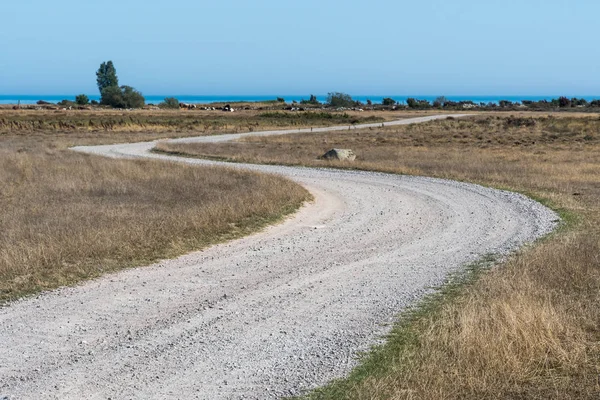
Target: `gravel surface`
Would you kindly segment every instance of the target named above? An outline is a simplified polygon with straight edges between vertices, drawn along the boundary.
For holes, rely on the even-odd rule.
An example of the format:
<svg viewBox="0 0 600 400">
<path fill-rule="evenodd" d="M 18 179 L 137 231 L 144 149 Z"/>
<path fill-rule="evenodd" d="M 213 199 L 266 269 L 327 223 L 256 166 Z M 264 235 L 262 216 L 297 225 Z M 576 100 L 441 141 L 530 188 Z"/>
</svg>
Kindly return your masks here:
<svg viewBox="0 0 600 400">
<path fill-rule="evenodd" d="M 555 213 L 522 195 L 446 180 L 354 171 L 234 164 L 235 168 L 247 168 L 284 175 L 306 186 L 316 198 L 292 218 L 261 233 L 147 267 L 120 272 L 74 287 L 61 289 L 16 302 L 0 310 L 0 398 L 17 399 L 194 399 L 268 399 L 298 394 L 346 374 L 356 364 L 355 355 L 381 340 L 399 312 L 465 265 L 491 253 L 505 254 L 551 231 L 559 219 Z M 178 158 L 148 152 L 154 143 L 140 143 L 75 149 L 115 157 L 147 157 L 172 161 Z M 177 140 L 181 141 L 224 140 L 224 136 Z M 183 160 L 195 164 L 220 164 L 196 159 Z M 428 117 L 394 123 L 423 122 Z"/>
</svg>

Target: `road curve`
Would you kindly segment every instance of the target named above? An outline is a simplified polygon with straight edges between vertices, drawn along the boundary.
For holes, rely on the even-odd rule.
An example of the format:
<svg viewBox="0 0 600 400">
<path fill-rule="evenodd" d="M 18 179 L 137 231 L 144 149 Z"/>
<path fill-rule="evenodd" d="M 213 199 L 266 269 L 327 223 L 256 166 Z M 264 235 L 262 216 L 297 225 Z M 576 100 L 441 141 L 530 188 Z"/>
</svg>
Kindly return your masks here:
<svg viewBox="0 0 600 400">
<path fill-rule="evenodd" d="M 346 374 L 355 364 L 355 354 L 378 342 L 398 313 L 463 266 L 491 253 L 505 254 L 553 230 L 558 218 L 554 212 L 521 195 L 454 181 L 376 173 L 308 168 L 235 164 L 236 167 L 281 174 L 306 186 L 316 198 L 292 218 L 261 233 L 147 267 L 123 271 L 70 288 L 64 288 L 10 304 L 0 310 L 0 399 L 126 399 L 189 399 L 276 398 L 299 393 Z M 113 157 L 141 157 L 211 165 L 220 163 L 148 153 L 154 142 L 77 148 L 81 151 Z M 229 140 L 240 135 L 177 139 L 184 142 Z M 421 122 L 444 116 L 395 121 L 385 125 Z M 313 129 L 317 132 L 348 127 Z M 259 134 L 282 134 L 288 132 L 268 132 Z"/>
</svg>

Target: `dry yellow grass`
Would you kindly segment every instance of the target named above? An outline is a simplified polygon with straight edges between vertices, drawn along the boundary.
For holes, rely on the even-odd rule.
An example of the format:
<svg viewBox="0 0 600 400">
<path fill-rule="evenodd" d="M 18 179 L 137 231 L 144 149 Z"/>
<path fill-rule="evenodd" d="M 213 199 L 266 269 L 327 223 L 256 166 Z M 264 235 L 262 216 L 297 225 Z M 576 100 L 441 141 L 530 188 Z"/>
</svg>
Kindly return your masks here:
<svg viewBox="0 0 600 400">
<path fill-rule="evenodd" d="M 15 153 L 0 151 L 0 300 L 11 299 L 21 295 L 72 283 L 124 267 L 148 263 L 159 258 L 171 257 L 256 230 L 297 209 L 309 195 L 298 185 L 279 177 L 220 168 L 190 167 L 174 164 L 151 162 L 120 161 L 63 152 L 41 154 Z"/>
<path fill-rule="evenodd" d="M 26 294 L 70 284 L 114 270 L 147 263 L 160 258 L 172 257 L 257 230 L 293 211 L 311 196 L 299 185 L 275 176 L 237 171 L 225 168 L 200 168 L 160 162 L 121 161 L 83 155 L 66 150 L 67 146 L 153 139 L 167 135 L 162 132 L 70 132 L 50 130 L 24 131 L 0 134 L 0 303 Z"/>
<path fill-rule="evenodd" d="M 563 211 L 568 224 L 566 228 L 537 245 L 513 257 L 501 268 L 495 268 L 449 295 L 441 302 L 434 301 L 419 312 L 405 317 L 391 335 L 387 345 L 371 354 L 351 376 L 309 396 L 313 398 L 374 399 L 600 399 L 600 213 L 600 121 L 597 115 L 588 117 L 520 118 L 483 116 L 464 121 L 449 120 L 411 126 L 324 134 L 247 139 L 243 142 L 223 145 L 162 145 L 164 150 L 211 156 L 239 161 L 256 161 L 368 169 L 465 180 L 521 191 L 543 200 Z M 315 158 L 332 147 L 352 148 L 359 157 L 355 163 L 326 163 Z"/>
<path fill-rule="evenodd" d="M 343 112 L 319 109 L 303 112 L 295 112 L 269 108 L 261 109 L 239 110 L 233 113 L 226 113 L 221 111 L 187 110 L 158 110 L 154 111 L 144 110 L 127 111 L 111 110 L 82 110 L 60 111 L 34 110 L 0 110 L 0 134 L 6 133 L 57 132 L 69 133 L 78 132 L 106 132 L 117 133 L 134 132 L 146 134 L 160 133 L 178 136 L 231 133 L 275 129 L 286 127 L 330 126 L 332 125 L 383 121 L 428 113 L 405 111 L 375 111 L 361 112 L 347 111 Z"/>
</svg>

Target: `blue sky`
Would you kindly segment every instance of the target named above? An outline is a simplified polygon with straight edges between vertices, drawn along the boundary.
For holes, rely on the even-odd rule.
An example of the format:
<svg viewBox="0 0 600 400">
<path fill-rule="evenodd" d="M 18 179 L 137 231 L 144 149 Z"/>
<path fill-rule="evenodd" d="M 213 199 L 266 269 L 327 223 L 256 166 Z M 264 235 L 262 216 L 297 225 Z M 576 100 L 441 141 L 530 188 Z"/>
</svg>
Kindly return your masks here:
<svg viewBox="0 0 600 400">
<path fill-rule="evenodd" d="M 600 54 L 597 43 L 597 20 L 600 13 L 600 2 L 596 0 L 478 0 L 435 0 L 421 1 L 383 0 L 358 1 L 296 0 L 157 1 L 151 0 L 90 1 L 78 0 L 20 0 L 2 2 L 0 9 L 0 94 L 53 94 L 96 93 L 95 72 L 102 61 L 114 60 L 121 84 L 128 84 L 147 94 L 302 94 L 341 91 L 353 94 L 487 95 L 492 94 L 521 95 L 600 95 Z"/>
</svg>

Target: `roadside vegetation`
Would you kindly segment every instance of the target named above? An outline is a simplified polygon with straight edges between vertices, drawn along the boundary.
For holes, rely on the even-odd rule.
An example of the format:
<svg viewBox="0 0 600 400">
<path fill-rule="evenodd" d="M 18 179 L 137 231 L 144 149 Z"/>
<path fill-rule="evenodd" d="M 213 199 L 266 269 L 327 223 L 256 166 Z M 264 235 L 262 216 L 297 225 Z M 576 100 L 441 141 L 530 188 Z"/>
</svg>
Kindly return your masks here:
<svg viewBox="0 0 600 400">
<path fill-rule="evenodd" d="M 0 303 L 44 290 L 72 284 L 109 272 L 130 267 L 144 265 L 163 258 L 170 258 L 220 242 L 248 234 L 280 220 L 300 207 L 311 195 L 300 186 L 281 177 L 223 168 L 197 167 L 162 162 L 115 160 L 80 154 L 67 150 L 68 145 L 111 143 L 119 141 L 147 140 L 164 136 L 164 132 L 106 131 L 91 133 L 54 127 L 52 122 L 41 120 L 42 129 L 33 131 L 26 129 L 0 134 Z"/>
<path fill-rule="evenodd" d="M 600 118 L 596 115 L 544 116 L 524 114 L 512 116 L 479 116 L 463 120 L 450 119 L 415 125 L 327 133 L 247 138 L 238 143 L 212 144 L 160 144 L 161 151 L 237 161 L 354 168 L 463 180 L 522 192 L 544 202 L 561 213 L 565 224 L 558 232 L 512 257 L 500 267 L 485 269 L 473 267 L 472 272 L 402 316 L 385 344 L 368 353 L 348 379 L 338 381 L 309 395 L 310 399 L 494 399 L 498 398 L 529 399 L 596 399 L 600 397 L 600 190 Z M 353 149 L 357 156 L 356 162 L 323 161 L 316 158 L 333 147 Z"/>
<path fill-rule="evenodd" d="M 100 110 L 96 111 L 56 111 L 12 110 L 0 111 L 0 134 L 46 134 L 50 139 L 57 133 L 112 133 L 145 132 L 151 134 L 160 132 L 167 133 L 171 136 L 182 136 L 232 133 L 287 128 L 314 127 L 386 121 L 418 115 L 410 112 L 400 113 L 384 112 L 380 113 L 338 112 L 320 112 L 308 111 L 300 112 L 253 110 L 246 110 L 229 114 L 218 111 L 189 111 L 169 110 L 170 106 L 164 105 L 165 110 L 148 111 L 144 110 L 132 111 Z M 168 104 L 174 104 L 172 99 Z"/>
</svg>

